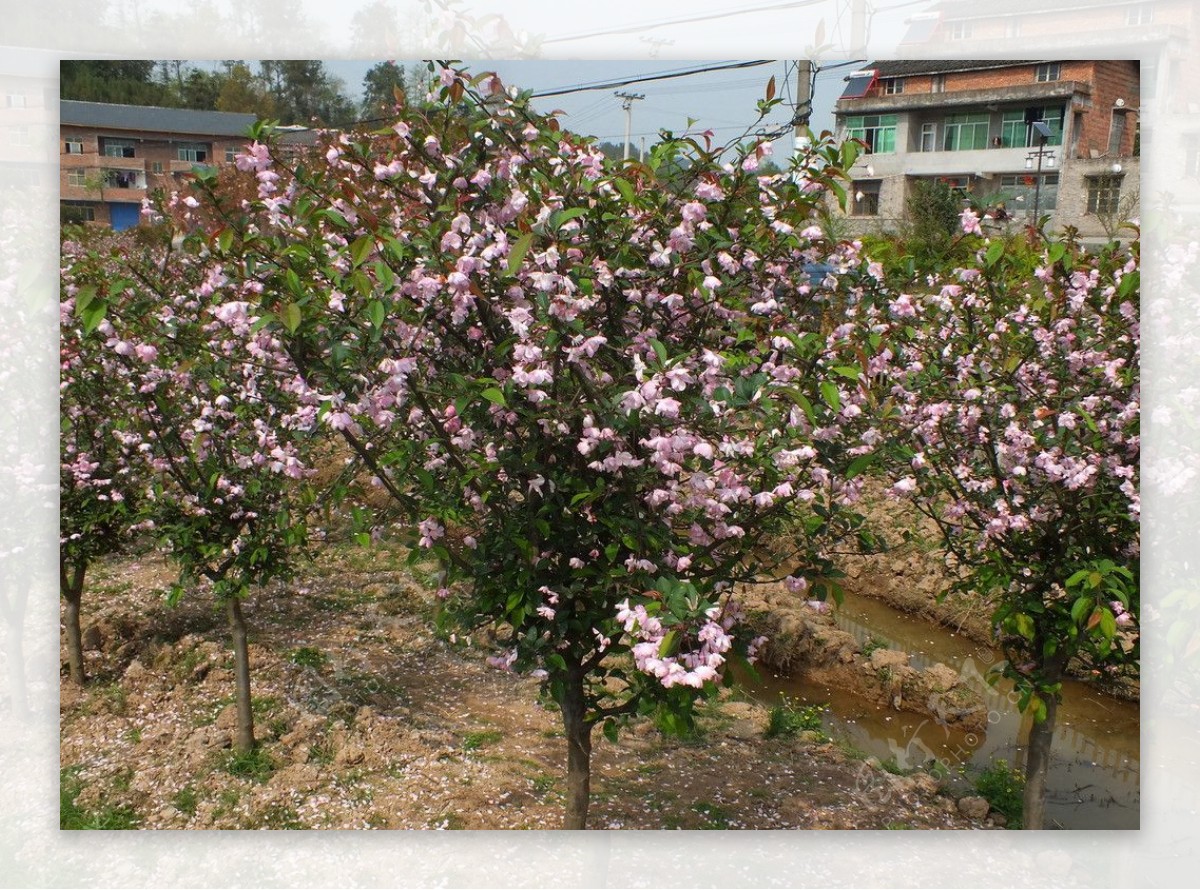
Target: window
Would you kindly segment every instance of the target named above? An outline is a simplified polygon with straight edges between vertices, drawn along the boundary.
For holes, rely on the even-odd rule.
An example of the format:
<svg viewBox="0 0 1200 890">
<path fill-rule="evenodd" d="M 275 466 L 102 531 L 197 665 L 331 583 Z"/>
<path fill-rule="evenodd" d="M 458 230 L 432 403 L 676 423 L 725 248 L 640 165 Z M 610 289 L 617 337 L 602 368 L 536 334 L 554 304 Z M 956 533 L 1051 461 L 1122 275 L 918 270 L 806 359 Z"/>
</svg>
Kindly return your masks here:
<svg viewBox="0 0 1200 890">
<path fill-rule="evenodd" d="M 1148 25 L 1152 23 L 1153 19 L 1153 7 L 1145 4 L 1140 4 L 1129 8 L 1126 12 L 1126 24 L 1131 26 Z"/>
<path fill-rule="evenodd" d="M 8 128 L 8 135 L 10 144 L 16 146 L 27 146 L 31 144 L 31 135 L 30 128 L 26 125 L 17 125 Z"/>
<path fill-rule="evenodd" d="M 904 83 L 903 78 L 885 78 L 880 81 L 882 88 L 882 93 L 886 95 L 895 95 L 903 93 Z"/>
<path fill-rule="evenodd" d="M 851 207 L 851 214 L 857 216 L 879 216 L 880 180 L 872 181 L 858 181 L 854 183 L 855 190 Z"/>
<path fill-rule="evenodd" d="M 76 139 L 69 139 L 64 141 L 64 150 L 66 154 L 82 154 L 83 150 L 83 144 L 82 140 Z"/>
<path fill-rule="evenodd" d="M 1001 144 L 1005 147 L 1028 147 L 1040 145 L 1040 140 L 1031 124 L 1036 121 L 1044 122 L 1050 128 L 1051 134 L 1047 140 L 1046 145 L 1062 145 L 1062 139 L 1064 110 L 1063 106 L 1048 106 L 1044 107 L 1029 107 L 1022 109 L 1011 109 L 1004 111 L 1002 117 Z"/>
<path fill-rule="evenodd" d="M 1117 212 L 1119 206 L 1122 175 L 1104 175 L 1087 178 L 1087 212 L 1097 214 L 1111 214 Z"/>
<path fill-rule="evenodd" d="M 1006 198 L 1007 209 L 1011 213 L 1021 209 L 1033 212 L 1035 208 L 1039 214 L 1044 210 L 1052 210 L 1056 209 L 1059 180 L 1058 173 L 1042 173 L 1040 191 L 1037 187 L 1039 177 L 1034 173 L 1006 175 L 1000 176 L 1000 187 Z"/>
<path fill-rule="evenodd" d="M 177 156 L 179 160 L 195 163 L 204 163 L 209 159 L 210 147 L 208 144 L 200 143 L 182 143 L 177 148 Z"/>
<path fill-rule="evenodd" d="M 1127 112 L 1119 110 L 1113 110 L 1110 129 L 1108 148 L 1108 154 L 1111 156 L 1120 156 L 1126 128 L 1127 120 Z"/>
<path fill-rule="evenodd" d="M 93 205 L 76 202 L 63 202 L 60 207 L 60 223 L 65 224 L 91 222 L 95 220 L 95 209 Z"/>
<path fill-rule="evenodd" d="M 972 34 L 970 22 L 952 22 L 950 28 L 950 39 L 955 40 L 968 39 Z"/>
<path fill-rule="evenodd" d="M 152 161 L 151 164 L 151 174 L 161 175 L 164 171 L 164 165 L 162 161 Z"/>
<path fill-rule="evenodd" d="M 948 115 L 944 122 L 943 150 L 952 151 L 983 149 L 987 147 L 988 140 L 989 116 L 986 112 L 979 114 L 956 114 Z"/>
<path fill-rule="evenodd" d="M 936 74 L 931 77 L 931 93 L 940 93 L 945 91 L 945 84 L 946 82 L 945 75 L 941 74 Z"/>
<path fill-rule="evenodd" d="M 863 141 L 870 152 L 879 153 L 894 152 L 897 120 L 897 115 L 869 115 L 847 116 L 845 123 L 846 137 Z"/>
<path fill-rule="evenodd" d="M 228 163 L 233 163 L 236 159 L 238 152 L 237 146 L 226 146 L 224 153 L 225 161 Z"/>
<path fill-rule="evenodd" d="M 1035 72 L 1035 78 L 1036 82 L 1053 82 L 1060 80 L 1061 70 L 1060 64 L 1055 62 L 1037 65 Z"/>
<path fill-rule="evenodd" d="M 1007 36 L 1010 38 L 1016 38 L 1020 36 L 1021 30 L 1021 19 L 1015 16 L 1009 19 L 1007 27 Z"/>
<path fill-rule="evenodd" d="M 921 125 L 919 150 L 923 152 L 935 151 L 937 147 L 936 136 L 936 123 L 925 123 Z"/>
<path fill-rule="evenodd" d="M 75 168 L 66 170 L 66 179 L 68 186 L 77 187 L 86 187 L 86 183 L 85 170 L 81 168 Z"/>
<path fill-rule="evenodd" d="M 131 158 L 135 157 L 135 143 L 131 140 L 105 138 L 101 140 L 102 155 L 109 157 L 116 157 Z"/>
<path fill-rule="evenodd" d="M 10 108 L 23 108 L 27 107 L 27 100 L 25 94 L 17 94 L 9 93 L 6 97 L 6 105 Z"/>
</svg>

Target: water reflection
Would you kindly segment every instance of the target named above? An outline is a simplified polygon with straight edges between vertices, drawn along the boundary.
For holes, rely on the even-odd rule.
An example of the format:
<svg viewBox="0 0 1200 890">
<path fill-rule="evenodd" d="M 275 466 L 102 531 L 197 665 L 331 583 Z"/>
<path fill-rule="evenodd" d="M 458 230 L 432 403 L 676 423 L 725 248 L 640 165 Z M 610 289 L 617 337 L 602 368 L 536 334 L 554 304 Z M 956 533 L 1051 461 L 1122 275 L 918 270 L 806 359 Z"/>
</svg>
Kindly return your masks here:
<svg viewBox="0 0 1200 890">
<path fill-rule="evenodd" d="M 997 759 L 1022 764 L 1030 720 L 1020 714 L 1011 685 L 1004 681 L 992 688 L 984 677 L 998 655 L 989 648 L 895 610 L 875 600 L 849 595 L 834 617 L 838 625 L 865 643 L 872 638 L 911 653 L 914 666 L 925 668 L 939 661 L 955 669 L 981 694 L 990 714 L 987 733 L 970 733 L 937 724 L 930 718 L 873 704 L 841 690 L 806 681 L 803 677 L 762 675 L 754 691 L 768 701 L 784 696 L 809 705 L 827 703 L 826 722 L 831 733 L 854 747 L 904 768 L 930 765 L 938 760 L 955 772 L 964 766 L 969 774 Z M 1072 829 L 1135 829 L 1139 827 L 1139 705 L 1100 694 L 1084 683 L 1066 682 L 1052 751 L 1047 806 L 1048 823 Z"/>
</svg>

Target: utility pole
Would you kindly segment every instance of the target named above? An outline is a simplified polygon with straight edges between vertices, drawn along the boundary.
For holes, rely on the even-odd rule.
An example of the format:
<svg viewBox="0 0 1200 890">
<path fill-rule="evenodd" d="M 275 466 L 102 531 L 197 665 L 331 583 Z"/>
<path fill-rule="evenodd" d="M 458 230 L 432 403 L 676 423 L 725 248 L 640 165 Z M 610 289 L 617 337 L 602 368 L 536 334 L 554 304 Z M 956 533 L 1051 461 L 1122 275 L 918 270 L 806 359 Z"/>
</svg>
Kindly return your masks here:
<svg viewBox="0 0 1200 890">
<path fill-rule="evenodd" d="M 646 140 L 646 137 L 643 135 L 640 139 L 640 145 L 639 162 L 644 164 Z"/>
<path fill-rule="evenodd" d="M 802 142 L 806 138 L 805 131 L 809 128 L 812 111 L 812 94 L 813 62 L 809 60 L 796 60 L 797 74 L 796 99 L 794 111 L 794 151 L 799 152 Z"/>
<path fill-rule="evenodd" d="M 641 100 L 645 98 L 644 94 L 639 94 L 616 91 L 614 95 L 622 100 L 622 106 L 626 113 L 626 129 L 624 147 L 623 160 L 628 160 L 630 153 L 630 149 L 632 113 L 632 105 L 634 101 Z"/>
</svg>

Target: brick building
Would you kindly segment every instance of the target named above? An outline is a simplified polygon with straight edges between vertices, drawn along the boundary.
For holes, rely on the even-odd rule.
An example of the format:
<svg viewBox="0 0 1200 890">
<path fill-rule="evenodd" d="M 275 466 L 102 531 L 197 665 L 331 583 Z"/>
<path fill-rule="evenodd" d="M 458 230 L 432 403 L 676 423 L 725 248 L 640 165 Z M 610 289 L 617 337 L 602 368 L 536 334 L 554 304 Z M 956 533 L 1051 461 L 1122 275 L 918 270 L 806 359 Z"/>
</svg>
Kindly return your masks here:
<svg viewBox="0 0 1200 890">
<path fill-rule="evenodd" d="M 1049 214 L 1052 230 L 1074 225 L 1085 239 L 1108 238 L 1121 218 L 1138 216 L 1140 75 L 1137 61 L 1087 60 L 1007 61 L 1003 60 L 935 61 L 880 61 L 852 74 L 834 110 L 840 134 L 861 139 L 869 148 L 850 172 L 855 182 L 848 212 L 860 228 L 892 228 L 904 217 L 907 197 L 918 180 L 937 180 L 978 199 L 1002 203 L 1016 221 Z"/>
<path fill-rule="evenodd" d="M 64 100 L 60 102 L 60 208 L 63 221 L 95 222 L 122 229 L 138 225 L 142 200 L 156 189 L 171 190 L 198 165 L 229 163 L 247 142 L 246 131 L 257 118 L 252 114 L 107 104 Z"/>
</svg>

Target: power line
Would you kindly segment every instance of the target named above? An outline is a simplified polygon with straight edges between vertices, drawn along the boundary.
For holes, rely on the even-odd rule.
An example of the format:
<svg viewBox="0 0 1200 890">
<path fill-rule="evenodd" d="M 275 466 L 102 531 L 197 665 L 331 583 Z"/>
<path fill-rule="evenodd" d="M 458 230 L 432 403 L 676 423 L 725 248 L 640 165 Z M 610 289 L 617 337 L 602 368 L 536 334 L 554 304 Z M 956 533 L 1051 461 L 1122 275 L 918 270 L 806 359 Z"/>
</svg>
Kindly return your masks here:
<svg viewBox="0 0 1200 890">
<path fill-rule="evenodd" d="M 717 71 L 748 68 L 771 64 L 776 60 L 756 60 L 754 61 L 733 63 L 728 65 L 714 66 L 670 73 L 643 75 L 591 85 L 580 85 L 536 92 L 532 94 L 532 98 L 542 98 L 595 90 L 605 90 L 640 83 L 661 80 L 672 79 Z"/>
</svg>

